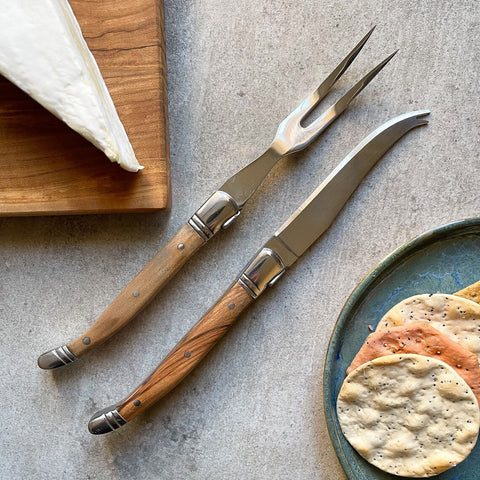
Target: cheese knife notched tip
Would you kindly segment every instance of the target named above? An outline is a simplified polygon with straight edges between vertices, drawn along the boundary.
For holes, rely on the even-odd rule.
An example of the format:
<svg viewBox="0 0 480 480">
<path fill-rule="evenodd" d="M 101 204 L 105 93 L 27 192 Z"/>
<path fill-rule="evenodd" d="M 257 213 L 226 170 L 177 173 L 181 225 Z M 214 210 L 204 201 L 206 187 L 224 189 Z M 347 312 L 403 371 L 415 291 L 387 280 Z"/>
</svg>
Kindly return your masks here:
<svg viewBox="0 0 480 480">
<path fill-rule="evenodd" d="M 426 110 L 407 113 L 394 118 L 376 129 L 356 146 L 268 241 L 261 248 L 222 297 L 174 348 L 152 374 L 124 399 L 115 406 L 95 414 L 90 422 L 89 428 L 92 433 L 107 433 L 128 422 L 166 395 L 188 375 L 227 332 L 242 312 L 266 289 L 275 283 L 324 232 L 328 229 L 363 179 L 386 152 L 411 129 L 428 123 L 424 117 L 430 113 Z"/>
<path fill-rule="evenodd" d="M 46 352 L 39 356 L 37 362 L 39 367 L 46 370 L 53 369 L 69 364 L 76 360 L 77 358 L 66 345 L 51 350 Z"/>
</svg>

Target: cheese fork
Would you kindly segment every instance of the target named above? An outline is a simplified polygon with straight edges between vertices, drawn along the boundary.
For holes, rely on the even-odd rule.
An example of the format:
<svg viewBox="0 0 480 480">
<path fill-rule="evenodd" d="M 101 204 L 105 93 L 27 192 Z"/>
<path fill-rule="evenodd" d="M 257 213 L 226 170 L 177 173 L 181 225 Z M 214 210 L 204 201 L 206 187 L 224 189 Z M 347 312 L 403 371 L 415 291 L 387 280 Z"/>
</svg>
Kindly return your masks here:
<svg viewBox="0 0 480 480">
<path fill-rule="evenodd" d="M 305 148 L 345 111 L 352 100 L 358 95 L 392 58 L 396 52 L 389 56 L 360 80 L 337 101 L 321 115 L 307 126 L 302 125 L 306 118 L 327 94 L 357 56 L 372 33 L 373 28 L 367 34 L 311 95 L 310 95 L 280 123 L 274 140 L 262 155 L 230 178 L 203 204 L 180 230 L 147 264 L 122 291 L 88 329 L 76 339 L 67 344 L 46 352 L 38 358 L 38 366 L 43 369 L 52 369 L 69 364 L 103 342 L 126 325 L 141 310 L 146 306 L 195 252 L 221 230 L 229 226 L 239 215 L 242 209 L 272 168 L 281 158 Z"/>
<path fill-rule="evenodd" d="M 329 227 L 367 173 L 395 142 L 413 128 L 428 123 L 424 117 L 430 113 L 426 110 L 407 113 L 395 118 L 378 128 L 361 142 L 332 172 L 304 203 L 264 245 L 222 297 L 174 348 L 152 374 L 122 401 L 93 415 L 89 423 L 89 431 L 94 434 L 101 434 L 116 430 L 161 399 L 188 375 L 200 362 L 217 342 L 222 338 L 245 308 L 260 296 L 264 290 L 278 280 L 285 272 Z"/>
</svg>

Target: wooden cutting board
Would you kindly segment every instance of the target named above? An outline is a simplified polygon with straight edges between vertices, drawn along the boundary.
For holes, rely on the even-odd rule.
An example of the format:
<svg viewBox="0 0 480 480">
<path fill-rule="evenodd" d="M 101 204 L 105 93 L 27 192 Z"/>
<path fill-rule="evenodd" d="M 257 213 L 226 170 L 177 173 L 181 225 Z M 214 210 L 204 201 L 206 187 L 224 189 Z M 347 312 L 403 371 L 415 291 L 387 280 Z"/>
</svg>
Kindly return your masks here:
<svg viewBox="0 0 480 480">
<path fill-rule="evenodd" d="M 167 208 L 170 203 L 170 179 L 168 137 L 166 71 L 163 5 L 162 0 L 130 0 L 126 2 L 115 0 L 71 0 L 70 3 L 82 28 L 84 36 L 95 57 L 139 161 L 146 168 L 138 173 L 130 173 L 113 163 L 101 152 L 39 105 L 15 86 L 0 76 L 0 215 L 6 216 L 19 215 L 66 214 L 151 211 Z"/>
</svg>

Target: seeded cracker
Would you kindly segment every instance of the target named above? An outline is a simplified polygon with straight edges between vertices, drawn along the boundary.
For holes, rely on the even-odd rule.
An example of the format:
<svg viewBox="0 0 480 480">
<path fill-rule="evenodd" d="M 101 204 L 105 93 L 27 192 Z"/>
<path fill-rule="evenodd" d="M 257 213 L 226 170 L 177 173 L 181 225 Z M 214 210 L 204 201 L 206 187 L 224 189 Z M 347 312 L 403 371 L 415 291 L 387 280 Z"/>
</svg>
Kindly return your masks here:
<svg viewBox="0 0 480 480">
<path fill-rule="evenodd" d="M 477 303 L 480 303 L 480 280 L 475 283 L 470 285 L 463 289 L 459 291 L 454 293 L 455 296 L 463 297 L 473 301 Z"/>
<path fill-rule="evenodd" d="M 416 478 L 429 477 L 440 473 L 458 464 L 467 457 L 475 445 L 479 429 L 479 410 L 474 394 L 463 379 L 447 364 L 439 360 L 415 354 L 383 356 L 368 362 L 355 369 L 345 380 L 338 396 L 337 413 L 342 432 L 358 453 L 375 466 L 391 474 Z"/>
<path fill-rule="evenodd" d="M 383 316 L 375 330 L 380 331 L 392 327 L 420 321 L 428 322 L 433 327 L 475 354 L 480 358 L 480 305 L 470 300 L 453 295 L 441 294 L 424 294 L 410 297 L 396 305 Z"/>
<path fill-rule="evenodd" d="M 416 322 L 375 332 L 369 335 L 350 365 L 347 370 L 348 374 L 362 364 L 379 357 L 394 354 L 400 354 L 413 353 L 436 358 L 448 364 L 465 380 L 472 390 L 480 406 L 480 368 L 477 356 L 449 338 L 425 322 Z"/>
</svg>

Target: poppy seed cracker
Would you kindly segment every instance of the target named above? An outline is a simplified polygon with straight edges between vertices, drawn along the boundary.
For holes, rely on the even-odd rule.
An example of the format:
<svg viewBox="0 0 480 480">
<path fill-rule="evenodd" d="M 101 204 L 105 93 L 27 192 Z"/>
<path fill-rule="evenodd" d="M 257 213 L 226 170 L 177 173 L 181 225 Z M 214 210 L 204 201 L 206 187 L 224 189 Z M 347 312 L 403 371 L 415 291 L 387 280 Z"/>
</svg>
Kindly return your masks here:
<svg viewBox="0 0 480 480">
<path fill-rule="evenodd" d="M 480 358 L 480 305 L 468 299 L 446 294 L 423 294 L 410 297 L 397 304 L 384 315 L 378 324 L 376 331 L 385 330 L 391 327 L 398 326 L 420 321 L 428 322 L 433 327 L 475 354 Z"/>
<path fill-rule="evenodd" d="M 428 477 L 439 474 L 463 461 L 475 446 L 479 429 L 479 410 L 475 396 L 469 386 L 449 365 L 437 359 L 415 354 L 395 354 L 377 358 L 360 366 L 348 375 L 341 388 L 337 403 L 337 414 L 342 431 L 349 443 L 368 461 L 377 467 L 391 474 L 416 478 Z"/>
</svg>

